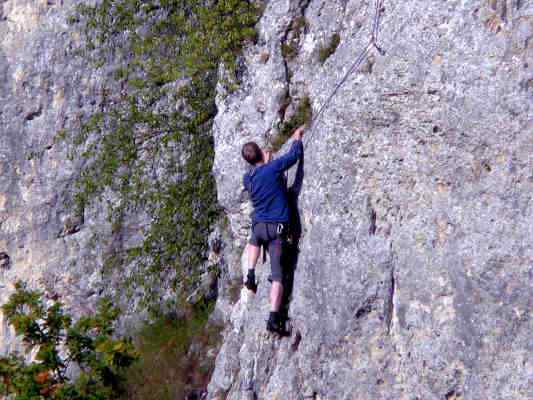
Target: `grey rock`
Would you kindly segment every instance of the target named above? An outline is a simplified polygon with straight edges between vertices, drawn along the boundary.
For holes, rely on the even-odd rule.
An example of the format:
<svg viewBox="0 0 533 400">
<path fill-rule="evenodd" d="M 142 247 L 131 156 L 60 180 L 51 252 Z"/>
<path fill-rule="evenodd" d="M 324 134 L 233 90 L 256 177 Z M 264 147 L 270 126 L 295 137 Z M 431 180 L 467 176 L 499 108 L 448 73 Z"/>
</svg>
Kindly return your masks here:
<svg viewBox="0 0 533 400">
<path fill-rule="evenodd" d="M 102 274 L 102 265 L 109 249 L 138 241 L 137 233 L 128 233 L 128 225 L 134 225 L 135 220 L 126 219 L 124 236 L 114 233 L 108 221 L 105 204 L 97 203 L 86 209 L 84 215 L 74 215 L 68 203 L 71 198 L 75 179 L 83 167 L 81 160 L 68 160 L 66 145 L 55 137 L 61 130 L 74 130 L 81 116 L 90 114 L 99 103 L 102 85 L 106 77 L 107 68 L 96 70 L 82 59 L 73 55 L 73 50 L 84 46 L 83 39 L 74 27 L 67 25 L 67 19 L 80 1 L 66 0 L 61 2 L 22 0 L 0 1 L 0 243 L 0 250 L 8 254 L 10 258 L 3 258 L 0 270 L 0 304 L 4 304 L 13 290 L 13 283 L 20 279 L 26 281 L 30 287 L 43 290 L 65 303 L 72 314 L 76 316 L 93 312 L 98 298 L 113 286 Z M 0 355 L 20 347 L 12 331 L 0 315 Z"/>
<path fill-rule="evenodd" d="M 305 181 L 299 200 L 302 232 L 289 311 L 289 337 L 278 338 L 264 332 L 269 306 L 269 264 L 258 266 L 259 289 L 256 295 L 242 288 L 251 206 L 242 191 L 241 180 L 246 167 L 239 154 L 241 145 L 252 139 L 264 146 L 295 109 L 297 100 L 309 95 L 315 115 L 368 41 L 375 1 L 359 0 L 266 0 L 257 43 L 245 49 L 241 62 L 243 83 L 236 93 L 227 93 L 219 86 L 214 134 L 216 151 L 214 168 L 219 200 L 228 220 L 213 229 L 208 265 L 219 265 L 218 275 L 205 274 L 201 286 L 218 299 L 211 321 L 225 324 L 224 339 L 209 387 L 208 399 L 456 399 L 532 399 L 531 357 L 533 253 L 532 174 L 533 5 L 532 1 L 482 0 L 471 2 L 424 0 L 385 0 L 379 40 L 385 56 L 374 50 L 358 72 L 351 74 L 306 138 Z M 82 40 L 65 21 L 77 1 L 45 2 L 10 0 L 0 3 L 0 250 L 9 257 L 0 256 L 0 303 L 5 302 L 19 278 L 63 300 L 75 315 L 91 312 L 99 295 L 114 283 L 103 281 L 102 266 L 105 255 L 117 247 L 137 243 L 143 218 L 126 217 L 122 232 L 112 232 L 102 203 L 89 207 L 83 216 L 74 216 L 66 205 L 74 177 L 82 167 L 77 160 L 69 161 L 64 145 L 53 140 L 58 131 L 71 128 L 79 115 L 89 114 L 98 103 L 105 74 L 68 55 Z M 0 315 L 0 353 L 21 348 L 14 335 Z M 341 35 L 340 47 L 322 64 L 318 60 L 319 50 L 335 32 Z M 295 46 L 295 58 L 284 59 L 281 44 L 288 41 Z M 125 316 L 124 329 L 134 324 L 136 315 Z M 303 17 L 305 24 L 299 32 L 293 22 Z"/>
<path fill-rule="evenodd" d="M 529 1 L 440 2 L 431 0 L 403 2 L 385 0 L 379 39 L 384 55 L 372 50 L 371 61 L 346 81 L 306 138 L 305 180 L 299 203 L 303 232 L 289 313 L 292 336 L 280 339 L 265 334 L 265 320 L 268 314 L 268 265 L 258 267 L 259 290 L 256 295 L 243 290 L 233 307 L 224 302 L 228 323 L 207 398 L 243 399 L 253 389 L 257 399 L 522 399 L 531 398 L 531 315 L 533 275 L 531 157 L 533 152 L 531 110 L 533 97 L 531 87 L 533 4 Z M 259 25 L 259 42 L 245 51 L 246 72 L 241 90 L 231 95 L 220 93 L 215 131 L 215 169 L 219 201 L 225 209 L 237 247 L 222 252 L 236 251 L 227 270 L 245 270 L 241 256 L 248 234 L 250 206 L 241 194 L 241 178 L 247 167 L 240 158 L 240 145 L 252 139 L 263 145 L 282 119 L 286 90 L 293 100 L 309 94 L 315 114 L 368 41 L 375 1 L 307 1 L 269 0 Z M 308 27 L 300 34 L 296 57 L 285 61 L 280 50 L 294 19 L 304 16 Z M 318 62 L 318 49 L 335 31 L 342 37 L 338 49 L 323 65 Z"/>
</svg>

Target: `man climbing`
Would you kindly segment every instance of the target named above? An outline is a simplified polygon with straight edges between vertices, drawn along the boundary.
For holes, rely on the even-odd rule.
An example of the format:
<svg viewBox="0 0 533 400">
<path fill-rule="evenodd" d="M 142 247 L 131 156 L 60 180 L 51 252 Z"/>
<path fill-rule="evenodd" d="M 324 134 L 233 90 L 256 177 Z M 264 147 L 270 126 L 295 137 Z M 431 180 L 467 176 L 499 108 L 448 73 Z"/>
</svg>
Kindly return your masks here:
<svg viewBox="0 0 533 400">
<path fill-rule="evenodd" d="M 248 248 L 248 271 L 245 286 L 250 290 L 256 292 L 255 269 L 260 253 L 260 246 L 267 246 L 270 258 L 272 287 L 270 295 L 271 309 L 266 330 L 280 334 L 285 334 L 279 312 L 283 294 L 281 256 L 283 236 L 286 230 L 289 219 L 289 208 L 286 183 L 284 173 L 303 157 L 303 148 L 302 139 L 304 131 L 304 126 L 300 126 L 292 135 L 294 141 L 288 153 L 277 159 L 270 162 L 270 153 L 261 149 L 255 142 L 247 142 L 242 149 L 242 156 L 252 167 L 251 171 L 245 174 L 243 179 L 244 187 L 249 193 L 254 207 L 254 214 L 252 218 L 252 233 Z"/>
</svg>

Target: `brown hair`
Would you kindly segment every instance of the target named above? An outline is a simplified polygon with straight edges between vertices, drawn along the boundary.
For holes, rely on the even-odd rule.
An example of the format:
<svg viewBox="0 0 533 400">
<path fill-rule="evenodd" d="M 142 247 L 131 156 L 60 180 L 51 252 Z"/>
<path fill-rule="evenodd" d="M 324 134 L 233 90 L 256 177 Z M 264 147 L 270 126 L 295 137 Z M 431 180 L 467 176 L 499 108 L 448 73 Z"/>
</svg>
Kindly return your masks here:
<svg viewBox="0 0 533 400">
<path fill-rule="evenodd" d="M 263 160 L 263 157 L 262 152 L 259 146 L 254 142 L 249 142 L 245 144 L 244 144 L 242 148 L 242 155 L 245 160 L 252 165 L 254 165 L 259 162 Z"/>
</svg>

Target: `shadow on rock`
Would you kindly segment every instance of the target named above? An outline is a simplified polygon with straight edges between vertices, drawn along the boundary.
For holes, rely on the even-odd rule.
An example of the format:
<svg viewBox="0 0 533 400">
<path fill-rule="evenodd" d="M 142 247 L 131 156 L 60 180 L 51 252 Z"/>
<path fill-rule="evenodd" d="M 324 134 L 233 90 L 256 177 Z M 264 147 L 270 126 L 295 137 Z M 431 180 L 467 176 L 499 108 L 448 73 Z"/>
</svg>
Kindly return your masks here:
<svg viewBox="0 0 533 400">
<path fill-rule="evenodd" d="M 294 181 L 292 185 L 288 188 L 289 219 L 289 227 L 287 235 L 287 240 L 285 240 L 282 254 L 283 282 L 283 297 L 280 312 L 280 316 L 285 329 L 290 332 L 287 326 L 289 310 L 294 284 L 294 277 L 298 262 L 299 252 L 299 243 L 302 232 L 301 220 L 298 205 L 298 201 L 303 184 L 304 174 L 304 158 L 302 157 L 298 164 Z"/>
</svg>

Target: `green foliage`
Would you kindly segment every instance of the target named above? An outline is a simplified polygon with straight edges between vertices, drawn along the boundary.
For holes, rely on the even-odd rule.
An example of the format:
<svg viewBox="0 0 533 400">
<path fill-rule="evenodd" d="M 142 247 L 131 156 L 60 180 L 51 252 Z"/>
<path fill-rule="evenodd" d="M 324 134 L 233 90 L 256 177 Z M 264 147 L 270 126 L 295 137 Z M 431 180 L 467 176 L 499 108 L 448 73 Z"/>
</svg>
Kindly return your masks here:
<svg viewBox="0 0 533 400">
<path fill-rule="evenodd" d="M 130 339 L 114 338 L 114 324 L 119 312 L 109 301 L 103 300 L 99 305 L 97 313 L 92 316 L 82 318 L 74 323 L 69 315 L 64 312 L 62 304 L 56 301 L 51 305 L 47 305 L 43 302 L 41 293 L 27 289 L 25 285 L 19 282 L 16 286 L 16 290 L 2 308 L 5 317 L 22 339 L 28 350 L 35 354 L 34 361 L 30 363 L 25 362 L 23 358 L 16 354 L 6 357 L 0 357 L 0 395 L 9 396 L 15 400 L 39 400 L 43 399 L 66 400 L 100 400 L 117 399 L 123 393 L 124 371 L 137 360 L 138 355 Z M 67 368 L 74 363 L 80 371 L 76 379 L 72 380 L 67 377 Z"/>
<path fill-rule="evenodd" d="M 340 43 L 340 36 L 338 33 L 334 33 L 336 34 L 333 34 L 329 41 L 326 45 L 320 47 L 319 52 L 319 60 L 322 64 L 323 63 L 335 52 L 337 48 Z"/>
<path fill-rule="evenodd" d="M 282 50 L 282 55 L 285 59 L 290 60 L 294 59 L 296 56 L 298 52 L 298 42 L 294 40 L 289 40 L 289 41 L 282 43 L 281 52 Z"/>
<path fill-rule="evenodd" d="M 81 5 L 76 15 L 69 19 L 83 31 L 87 43 L 82 54 L 96 66 L 111 65 L 116 67 L 108 77 L 99 100 L 98 111 L 84 118 L 79 131 L 68 134 L 72 158 L 81 158 L 85 167 L 80 175 L 74 200 L 79 212 L 106 192 L 116 192 L 120 200 L 109 206 L 110 219 L 121 221 L 124 215 L 141 211 L 151 217 L 150 227 L 143 231 L 144 240 L 142 244 L 110 259 L 115 260 L 110 265 L 117 269 L 135 259 L 136 269 L 129 269 L 129 278 L 125 283 L 128 288 L 141 288 L 145 295 L 142 303 L 149 306 L 159 301 L 158 292 L 162 279 L 171 279 L 170 285 L 178 291 L 194 285 L 190 278 L 206 258 L 207 238 L 211 226 L 218 216 L 214 178 L 211 173 L 214 154 L 211 128 L 216 111 L 215 98 L 219 67 L 224 66 L 224 84 L 230 90 L 238 85 L 237 58 L 243 46 L 256 38 L 255 24 L 259 17 L 257 8 L 247 0 L 222 0 L 206 2 L 193 0 L 103 0 L 94 5 Z"/>
<path fill-rule="evenodd" d="M 153 323 L 143 328 L 138 337 L 138 348 L 141 355 L 141 361 L 129 371 L 127 385 L 128 389 L 125 397 L 129 400 L 179 400 L 187 398 L 187 394 L 196 389 L 205 388 L 212 372 L 215 354 L 210 354 L 210 350 L 217 348 L 221 339 L 221 328 L 208 322 L 214 303 L 202 303 L 193 306 L 189 305 L 179 308 L 185 313 L 179 318 L 162 317 Z"/>
<path fill-rule="evenodd" d="M 308 30 L 309 26 L 309 22 L 308 21 L 304 16 L 300 16 L 300 17 L 295 18 L 292 23 L 292 28 L 297 31 L 297 35 L 299 36 L 302 31 L 304 31 Z"/>
<path fill-rule="evenodd" d="M 273 151 L 278 151 L 289 139 L 295 129 L 304 124 L 309 124 L 312 119 L 312 109 L 310 100 L 308 96 L 304 96 L 300 101 L 295 113 L 286 121 L 284 121 L 280 127 L 279 132 L 270 142 L 270 146 Z"/>
</svg>

